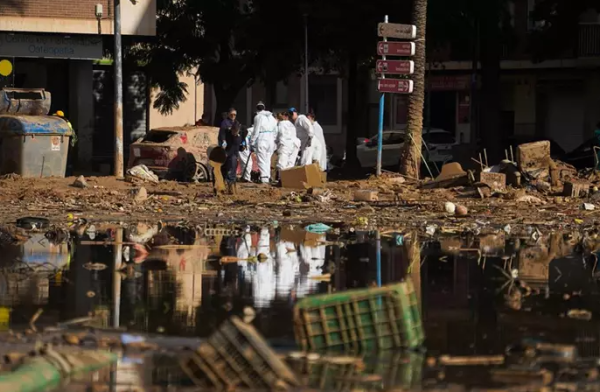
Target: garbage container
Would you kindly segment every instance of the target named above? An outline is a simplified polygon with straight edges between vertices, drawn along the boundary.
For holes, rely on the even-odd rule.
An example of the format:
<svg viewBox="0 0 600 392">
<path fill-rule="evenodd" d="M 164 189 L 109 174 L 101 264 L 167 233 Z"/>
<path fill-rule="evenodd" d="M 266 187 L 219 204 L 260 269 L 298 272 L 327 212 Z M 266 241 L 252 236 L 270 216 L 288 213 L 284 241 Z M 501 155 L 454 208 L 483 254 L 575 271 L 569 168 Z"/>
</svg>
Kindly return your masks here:
<svg viewBox="0 0 600 392">
<path fill-rule="evenodd" d="M 51 94 L 43 89 L 41 88 L 31 88 L 27 89 L 19 88 L 10 88 L 6 87 L 0 90 L 0 114 L 7 114 L 40 115 L 46 115 L 49 113 L 51 105 Z"/>
<path fill-rule="evenodd" d="M 65 177 L 69 143 L 69 139 L 72 133 L 65 119 L 53 116 L 9 115 L 0 115 L 0 174 L 16 173 L 24 177 Z"/>
</svg>

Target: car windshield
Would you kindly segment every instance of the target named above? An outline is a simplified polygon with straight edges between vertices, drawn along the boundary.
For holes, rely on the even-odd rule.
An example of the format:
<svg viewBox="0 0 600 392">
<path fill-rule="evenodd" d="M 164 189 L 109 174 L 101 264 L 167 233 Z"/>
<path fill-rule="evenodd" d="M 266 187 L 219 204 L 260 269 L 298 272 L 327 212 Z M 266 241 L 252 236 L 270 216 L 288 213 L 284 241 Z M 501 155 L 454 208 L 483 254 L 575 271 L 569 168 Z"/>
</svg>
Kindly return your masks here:
<svg viewBox="0 0 600 392">
<path fill-rule="evenodd" d="M 149 131 L 144 137 L 143 142 L 157 143 L 161 143 L 165 142 L 171 138 L 173 136 L 177 134 L 177 132 L 163 131 Z"/>
<path fill-rule="evenodd" d="M 423 134 L 423 140 L 430 144 L 455 144 L 455 139 L 453 135 L 449 133 L 445 132 L 435 132 L 427 133 L 426 130 Z"/>
</svg>

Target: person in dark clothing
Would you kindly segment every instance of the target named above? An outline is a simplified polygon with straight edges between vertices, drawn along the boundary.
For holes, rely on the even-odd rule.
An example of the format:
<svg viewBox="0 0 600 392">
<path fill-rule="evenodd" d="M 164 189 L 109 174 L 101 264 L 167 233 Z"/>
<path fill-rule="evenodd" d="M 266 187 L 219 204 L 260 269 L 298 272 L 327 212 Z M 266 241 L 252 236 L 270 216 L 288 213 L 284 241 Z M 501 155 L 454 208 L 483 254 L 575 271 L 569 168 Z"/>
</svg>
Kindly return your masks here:
<svg viewBox="0 0 600 392">
<path fill-rule="evenodd" d="M 235 184 L 237 177 L 238 155 L 240 151 L 243 151 L 246 147 L 244 144 L 247 134 L 247 130 L 242 127 L 238 122 L 235 122 L 227 132 L 226 130 L 224 139 L 225 145 L 225 149 L 227 156 L 226 162 L 223 164 L 222 169 L 223 176 L 227 184 L 230 185 Z"/>
<path fill-rule="evenodd" d="M 231 129 L 233 125 L 237 123 L 239 126 L 239 123 L 236 118 L 237 118 L 237 111 L 233 108 L 229 109 L 227 117 L 221 122 L 218 138 L 219 147 L 226 148 L 226 136 L 227 132 Z"/>
</svg>

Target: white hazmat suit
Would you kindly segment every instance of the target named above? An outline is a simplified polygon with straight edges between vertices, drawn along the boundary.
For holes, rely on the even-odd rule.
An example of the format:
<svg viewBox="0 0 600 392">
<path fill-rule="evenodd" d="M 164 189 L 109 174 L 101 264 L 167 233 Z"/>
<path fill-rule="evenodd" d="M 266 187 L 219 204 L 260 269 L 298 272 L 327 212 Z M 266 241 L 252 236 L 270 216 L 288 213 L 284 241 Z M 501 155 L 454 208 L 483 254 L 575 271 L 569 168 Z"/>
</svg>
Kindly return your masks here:
<svg viewBox="0 0 600 392">
<path fill-rule="evenodd" d="M 250 142 L 253 129 L 252 127 L 247 129 L 248 133 L 246 139 L 246 147 L 247 147 L 244 151 L 240 151 L 239 154 L 240 163 L 242 171 L 242 179 L 251 182 L 251 174 L 253 166 L 252 164 L 250 146 L 251 146 Z"/>
<path fill-rule="evenodd" d="M 327 149 L 323 129 L 317 121 L 314 121 L 313 126 L 314 128 L 315 138 L 319 140 L 320 144 L 320 149 L 318 157 L 313 151 L 313 159 L 319 160 L 319 164 L 322 171 L 326 171 L 328 168 Z"/>
<path fill-rule="evenodd" d="M 277 150 L 278 156 L 277 169 L 282 170 L 295 166 L 300 146 L 300 141 L 296 135 L 296 128 L 289 120 L 283 120 L 278 123 L 277 144 L 278 148 Z"/>
<path fill-rule="evenodd" d="M 269 183 L 271 174 L 271 160 L 272 156 L 275 151 L 275 141 L 277 130 L 277 121 L 273 116 L 271 112 L 265 110 L 261 110 L 256 115 L 254 119 L 253 130 L 251 138 L 251 144 L 256 152 L 262 183 Z"/>
<path fill-rule="evenodd" d="M 308 165 L 312 164 L 313 160 L 319 160 L 322 148 L 320 141 L 316 138 L 313 123 L 305 115 L 299 114 L 295 121 L 295 123 L 297 136 L 301 142 L 300 153 L 301 151 L 301 165 Z"/>
</svg>

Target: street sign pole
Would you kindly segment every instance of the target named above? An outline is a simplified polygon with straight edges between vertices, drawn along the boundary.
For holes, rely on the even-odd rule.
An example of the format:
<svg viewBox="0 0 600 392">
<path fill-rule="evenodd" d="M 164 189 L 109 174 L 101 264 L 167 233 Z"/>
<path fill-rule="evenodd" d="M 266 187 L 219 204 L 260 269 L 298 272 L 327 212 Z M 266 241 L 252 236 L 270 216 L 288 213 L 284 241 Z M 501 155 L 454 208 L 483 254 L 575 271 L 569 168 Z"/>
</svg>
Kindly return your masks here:
<svg viewBox="0 0 600 392">
<path fill-rule="evenodd" d="M 381 176 L 382 166 L 382 150 L 383 128 L 384 116 L 385 98 L 385 94 L 386 93 L 382 92 L 380 97 L 379 108 L 378 131 L 377 159 L 376 176 Z M 386 15 L 384 19 L 384 23 L 388 23 L 388 15 Z M 383 37 L 383 41 L 387 43 L 387 37 Z M 384 54 L 381 59 L 386 60 L 386 56 Z M 385 75 L 381 75 L 380 78 L 385 78 Z"/>
</svg>

